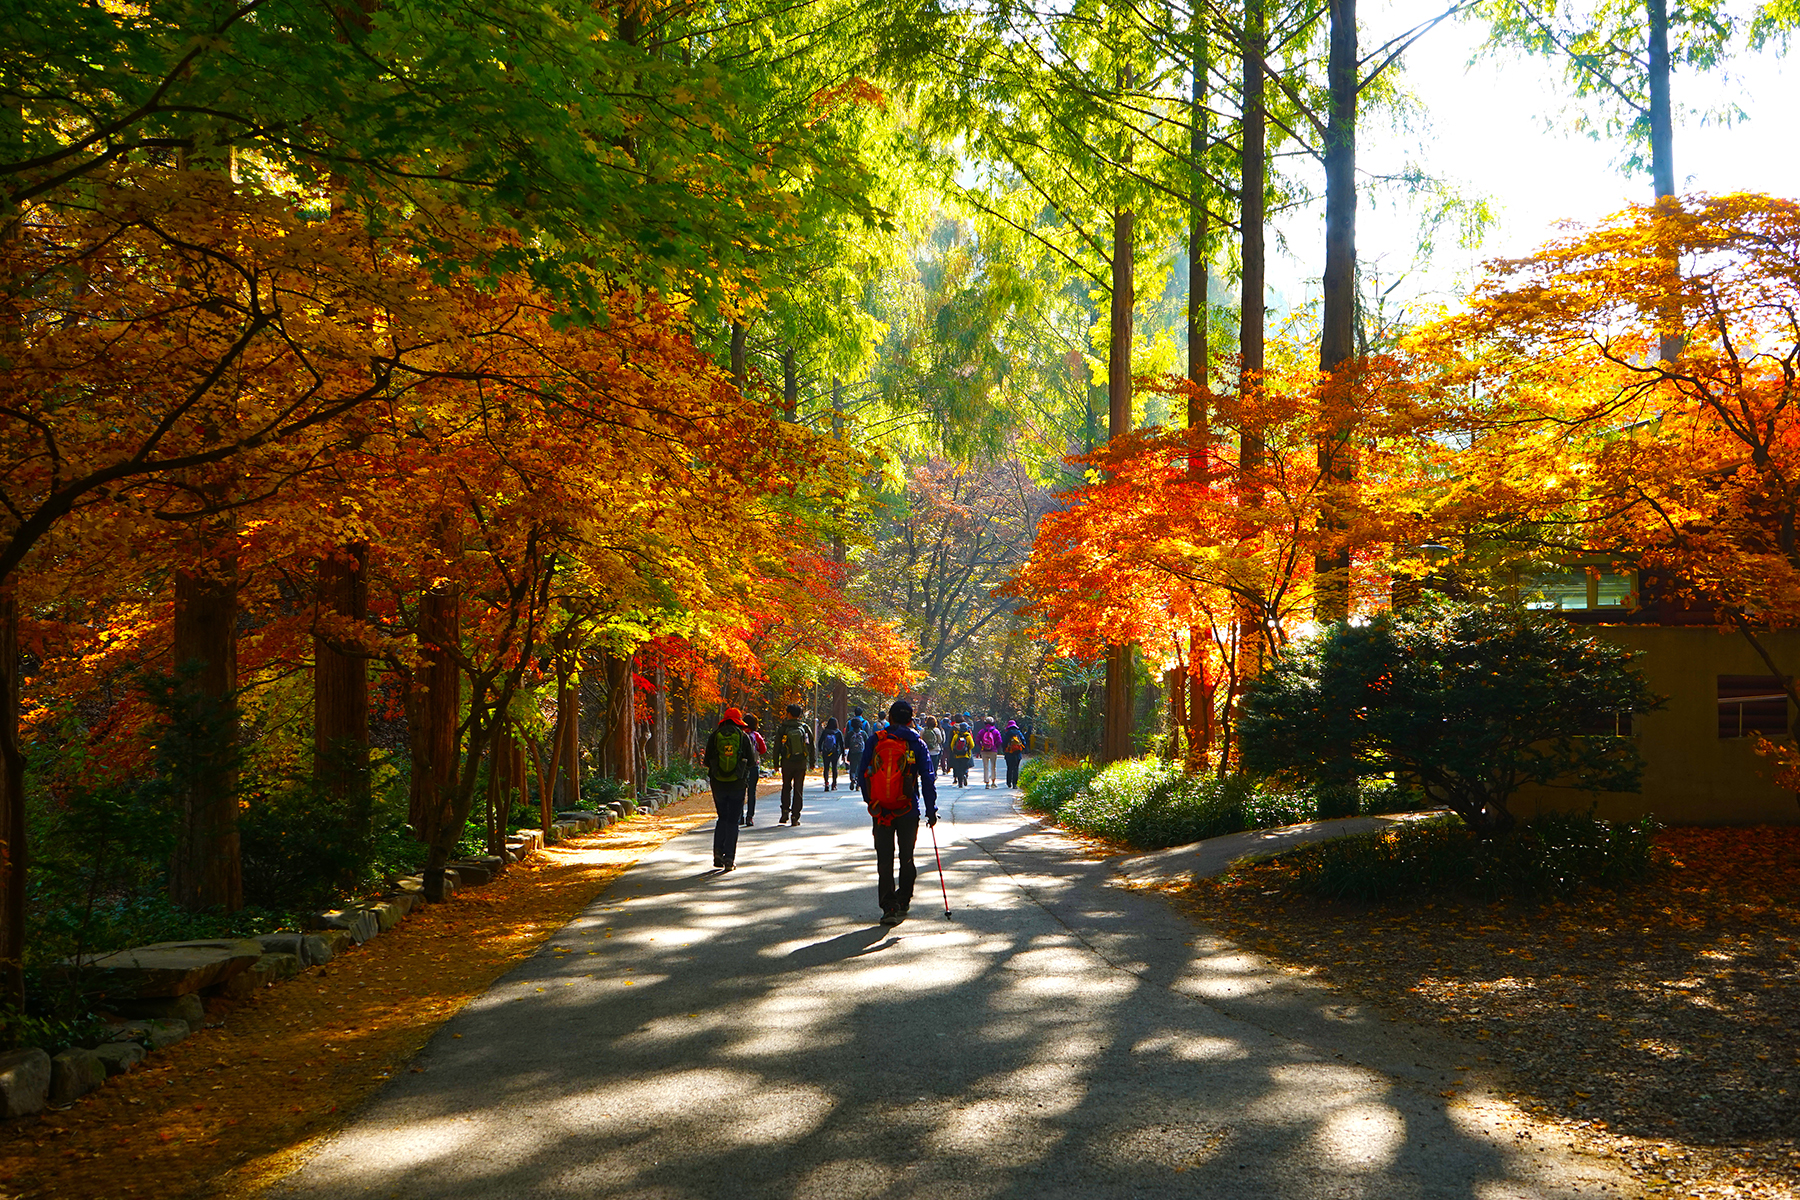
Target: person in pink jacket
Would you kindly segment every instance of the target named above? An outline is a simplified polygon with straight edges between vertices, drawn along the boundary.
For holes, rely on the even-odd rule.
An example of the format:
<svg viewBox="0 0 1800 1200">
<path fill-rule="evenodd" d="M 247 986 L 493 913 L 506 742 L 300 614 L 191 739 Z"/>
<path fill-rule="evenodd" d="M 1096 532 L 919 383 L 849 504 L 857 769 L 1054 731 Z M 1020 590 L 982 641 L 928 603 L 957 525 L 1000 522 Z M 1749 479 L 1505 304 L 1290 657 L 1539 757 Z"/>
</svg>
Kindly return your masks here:
<svg viewBox="0 0 1800 1200">
<path fill-rule="evenodd" d="M 983 717 L 981 727 L 976 738 L 983 768 L 984 786 L 991 788 L 998 786 L 997 767 L 997 757 L 1002 745 L 1001 733 L 992 717 Z"/>
</svg>

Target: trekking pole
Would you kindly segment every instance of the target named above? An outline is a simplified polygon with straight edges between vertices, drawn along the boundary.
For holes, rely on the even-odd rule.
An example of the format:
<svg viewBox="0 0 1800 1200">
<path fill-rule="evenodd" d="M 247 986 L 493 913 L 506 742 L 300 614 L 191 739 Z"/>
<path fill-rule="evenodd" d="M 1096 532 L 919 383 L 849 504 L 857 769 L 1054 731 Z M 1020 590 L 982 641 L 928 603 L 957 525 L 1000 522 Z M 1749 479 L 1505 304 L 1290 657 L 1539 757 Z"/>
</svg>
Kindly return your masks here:
<svg viewBox="0 0 1800 1200">
<path fill-rule="evenodd" d="M 945 885 L 940 853 L 935 833 L 935 825 L 928 826 L 931 833 L 934 847 L 934 855 L 940 880 L 940 889 L 943 896 L 945 908 L 944 916 L 947 921 L 953 920 L 947 897 L 947 889 Z"/>
</svg>

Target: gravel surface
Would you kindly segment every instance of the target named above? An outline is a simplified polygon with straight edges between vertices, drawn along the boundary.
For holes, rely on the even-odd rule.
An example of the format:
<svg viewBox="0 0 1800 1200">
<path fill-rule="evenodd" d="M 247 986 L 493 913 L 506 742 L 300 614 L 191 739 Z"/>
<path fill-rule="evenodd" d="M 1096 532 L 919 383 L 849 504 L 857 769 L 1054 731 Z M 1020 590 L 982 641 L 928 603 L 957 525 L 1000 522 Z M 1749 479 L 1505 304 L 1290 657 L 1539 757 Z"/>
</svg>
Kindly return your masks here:
<svg viewBox="0 0 1800 1200">
<path fill-rule="evenodd" d="M 1621 1154 L 1651 1191 L 1668 1195 L 1782 1197 L 1800 1194 L 1800 994 L 1796 987 L 1800 829 L 1669 830 L 1658 839 L 1674 860 L 1656 880 L 1624 893 L 1600 892 L 1562 903 L 1448 903 L 1363 908 L 1293 898 L 1280 889 L 1279 865 L 1251 867 L 1179 890 L 1180 900 L 1197 919 L 1291 967 L 1399 1016 L 1433 1024 L 1469 1046 L 1471 1069 L 1492 1071 L 1528 1108 L 1555 1122 L 1566 1140 Z"/>
</svg>

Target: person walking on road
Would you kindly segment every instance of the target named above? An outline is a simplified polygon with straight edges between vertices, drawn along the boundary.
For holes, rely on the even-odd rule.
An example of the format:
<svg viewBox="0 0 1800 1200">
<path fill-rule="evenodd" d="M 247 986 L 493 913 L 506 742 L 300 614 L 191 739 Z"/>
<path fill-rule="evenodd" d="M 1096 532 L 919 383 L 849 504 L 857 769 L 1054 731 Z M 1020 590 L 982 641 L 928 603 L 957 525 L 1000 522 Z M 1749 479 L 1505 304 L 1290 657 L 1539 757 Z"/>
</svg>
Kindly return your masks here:
<svg viewBox="0 0 1800 1200">
<path fill-rule="evenodd" d="M 843 734 L 835 717 L 828 718 L 819 735 L 818 750 L 823 763 L 824 791 L 836 790 L 840 776 L 840 766 L 846 749 Z"/>
<path fill-rule="evenodd" d="M 857 774 L 871 819 L 878 871 L 878 901 L 882 910 L 881 925 L 895 926 L 906 919 L 916 877 L 914 852 L 921 815 L 932 828 L 937 822 L 935 775 L 929 749 L 912 724 L 914 714 L 910 702 L 897 699 L 888 711 L 888 726 L 871 736 L 858 763 Z"/>
<path fill-rule="evenodd" d="M 1006 785 L 1009 789 L 1018 787 L 1020 766 L 1025 749 L 1025 743 L 1023 733 L 1015 720 L 1009 720 L 1002 736 L 1002 750 L 1006 764 Z"/>
<path fill-rule="evenodd" d="M 714 867 L 723 871 L 733 870 L 746 791 L 754 791 L 758 765 L 755 740 L 745 726 L 741 710 L 732 707 L 727 709 L 706 743 L 704 761 L 714 798 L 717 817 L 714 835 Z"/>
<path fill-rule="evenodd" d="M 1000 731 L 992 718 L 984 716 L 977 740 L 982 762 L 984 786 L 992 788 L 997 786 L 997 756 L 1001 748 L 1002 742 Z"/>
<path fill-rule="evenodd" d="M 860 777 L 854 775 L 855 769 L 860 762 L 869 737 L 873 731 L 871 723 L 865 718 L 861 707 L 855 707 L 845 724 L 845 739 L 848 750 L 848 761 L 852 767 L 854 784 L 860 788 Z"/>
<path fill-rule="evenodd" d="M 966 788 L 969 772 L 973 764 L 974 744 L 973 734 L 965 725 L 958 723 L 952 727 L 948 749 L 953 777 L 957 786 Z"/>
<path fill-rule="evenodd" d="M 746 827 L 753 827 L 754 823 L 753 819 L 762 765 L 769 759 L 767 745 L 759 730 L 759 722 L 757 716 L 752 715 L 743 718 L 743 724 L 754 743 L 757 757 L 753 774 L 749 782 L 744 804 L 742 824 Z"/>
<path fill-rule="evenodd" d="M 816 751 L 811 727 L 803 720 L 804 709 L 798 704 L 788 704 L 786 710 L 787 715 L 775 732 L 776 755 L 781 771 L 780 816 L 777 824 L 799 825 L 803 800 L 803 789 L 807 773 L 816 766 Z"/>
<path fill-rule="evenodd" d="M 926 717 L 923 724 L 922 737 L 926 744 L 935 765 L 941 763 L 946 742 L 946 732 L 939 727 L 938 720 L 934 717 Z M 934 764 L 934 771 L 939 770 Z"/>
</svg>

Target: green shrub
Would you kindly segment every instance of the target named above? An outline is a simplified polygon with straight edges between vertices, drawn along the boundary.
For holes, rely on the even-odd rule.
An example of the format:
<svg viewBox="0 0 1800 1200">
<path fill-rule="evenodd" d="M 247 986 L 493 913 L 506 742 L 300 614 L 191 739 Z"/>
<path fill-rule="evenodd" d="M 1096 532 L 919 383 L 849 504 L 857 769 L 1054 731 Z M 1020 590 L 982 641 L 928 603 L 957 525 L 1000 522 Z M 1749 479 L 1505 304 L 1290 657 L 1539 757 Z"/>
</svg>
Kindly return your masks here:
<svg viewBox="0 0 1800 1200">
<path fill-rule="evenodd" d="M 1019 785 L 1024 794 L 1022 802 L 1025 809 L 1056 815 L 1098 772 L 1098 768 L 1086 762 L 1040 758 L 1034 758 L 1023 766 Z"/>
<path fill-rule="evenodd" d="M 1152 795 L 1160 789 L 1166 792 L 1182 774 L 1180 766 L 1155 758 L 1137 758 L 1111 763 L 1101 770 L 1061 808 L 1057 818 L 1065 825 L 1116 841 L 1132 841 L 1131 834 L 1136 817 L 1151 801 Z"/>
<path fill-rule="evenodd" d="M 1382 832 L 1310 845 L 1283 855 L 1279 861 L 1292 889 L 1324 898 L 1373 902 L 1413 896 L 1460 893 L 1488 899 L 1502 895 L 1565 895 L 1587 885 L 1619 886 L 1646 876 L 1657 865 L 1653 822 L 1617 823 L 1597 820 L 1591 812 L 1576 814 L 1544 814 L 1522 824 L 1506 836 L 1484 840 L 1452 817 L 1406 824 Z"/>
<path fill-rule="evenodd" d="M 1020 777 L 1027 809 L 1054 814 L 1063 825 L 1146 849 L 1164 848 L 1249 829 L 1265 828 L 1307 820 L 1312 816 L 1312 802 L 1303 794 L 1282 789 L 1271 781 L 1244 776 L 1187 776 L 1179 766 L 1153 757 L 1114 762 L 1101 770 L 1087 764 L 1033 762 Z"/>
<path fill-rule="evenodd" d="M 1243 775 L 1220 777 L 1211 775 L 1189 776 L 1179 774 L 1150 793 L 1145 804 L 1134 814 L 1126 839 L 1136 846 L 1152 850 L 1253 829 L 1270 828 L 1308 820 L 1312 815 L 1311 802 L 1302 794 L 1282 789 L 1271 781 Z"/>
</svg>

